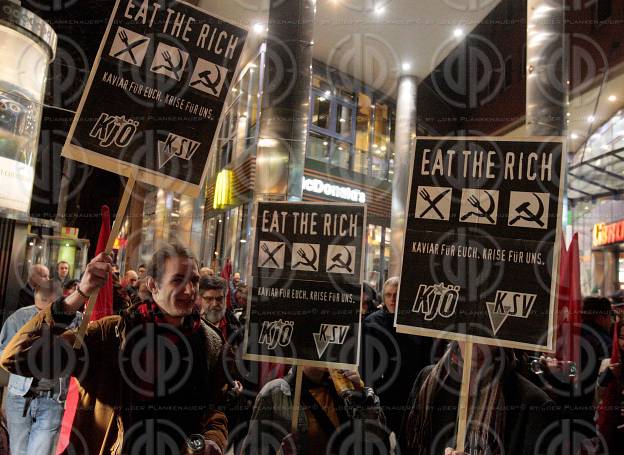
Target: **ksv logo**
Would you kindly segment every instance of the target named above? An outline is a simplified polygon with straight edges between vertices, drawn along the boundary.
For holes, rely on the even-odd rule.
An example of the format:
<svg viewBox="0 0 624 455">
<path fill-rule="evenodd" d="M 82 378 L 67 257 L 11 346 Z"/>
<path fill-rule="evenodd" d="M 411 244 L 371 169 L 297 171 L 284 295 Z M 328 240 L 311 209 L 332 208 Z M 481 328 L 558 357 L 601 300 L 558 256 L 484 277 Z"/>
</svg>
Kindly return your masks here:
<svg viewBox="0 0 624 455">
<path fill-rule="evenodd" d="M 190 160 L 200 146 L 200 142 L 195 141 L 172 133 L 169 133 L 165 141 L 158 141 L 158 154 L 159 168 L 162 168 L 169 160 L 175 156 L 185 160 Z"/>
<path fill-rule="evenodd" d="M 321 324 L 319 333 L 313 333 L 314 340 L 319 358 L 321 358 L 329 344 L 344 344 L 350 326 L 326 324 Z"/>
<path fill-rule="evenodd" d="M 122 148 L 129 144 L 137 130 L 139 122 L 129 119 L 124 116 L 116 116 L 102 113 L 90 132 L 89 136 L 99 140 L 99 145 L 106 148 L 114 144 L 115 145 Z"/>
<path fill-rule="evenodd" d="M 273 350 L 278 346 L 285 347 L 290 344 L 294 325 L 294 321 L 284 321 L 280 320 L 271 322 L 267 321 L 263 321 L 262 327 L 259 338 L 259 344 L 266 344 L 269 350 Z"/>
<path fill-rule="evenodd" d="M 537 295 L 515 292 L 498 290 L 494 302 L 486 302 L 487 309 L 493 332 L 495 336 L 508 317 L 513 317 L 527 319 L 535 302 Z"/>
<path fill-rule="evenodd" d="M 412 312 L 425 314 L 425 320 L 428 321 L 432 320 L 437 316 L 448 318 L 455 314 L 456 309 L 459 297 L 459 293 L 460 287 L 451 285 L 447 287 L 442 283 L 432 285 L 421 284 L 418 289 L 417 295 L 413 307 Z"/>
</svg>

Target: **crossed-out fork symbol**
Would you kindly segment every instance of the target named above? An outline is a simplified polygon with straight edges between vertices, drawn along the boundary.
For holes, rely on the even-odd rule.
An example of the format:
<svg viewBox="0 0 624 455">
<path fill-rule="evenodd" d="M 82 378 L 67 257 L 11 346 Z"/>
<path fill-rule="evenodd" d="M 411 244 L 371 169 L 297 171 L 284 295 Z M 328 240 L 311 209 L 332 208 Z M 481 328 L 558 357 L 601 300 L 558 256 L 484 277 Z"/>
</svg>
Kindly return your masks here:
<svg viewBox="0 0 624 455">
<path fill-rule="evenodd" d="M 269 261 L 272 261 L 275 265 L 275 266 L 279 268 L 280 266 L 275 258 L 276 253 L 285 245 L 281 243 L 271 251 L 267 244 L 266 243 L 262 243 L 260 247 L 262 251 L 266 254 L 267 258 L 266 259 L 260 266 L 260 267 L 264 267 Z"/>
<path fill-rule="evenodd" d="M 130 43 L 129 38 L 125 30 L 121 29 L 119 32 L 119 37 L 126 47 L 113 55 L 114 57 L 118 57 L 125 53 L 129 55 L 135 65 L 138 63 L 133 51 L 134 48 L 148 41 L 148 39 L 144 38 Z"/>
<path fill-rule="evenodd" d="M 425 188 L 421 188 L 419 194 L 430 206 L 421 213 L 420 218 L 423 218 L 430 210 L 434 210 L 441 220 L 445 219 L 445 218 L 441 211 L 437 208 L 437 203 L 452 190 L 448 189 L 442 192 L 437 195 L 432 199 L 429 193 Z"/>
</svg>

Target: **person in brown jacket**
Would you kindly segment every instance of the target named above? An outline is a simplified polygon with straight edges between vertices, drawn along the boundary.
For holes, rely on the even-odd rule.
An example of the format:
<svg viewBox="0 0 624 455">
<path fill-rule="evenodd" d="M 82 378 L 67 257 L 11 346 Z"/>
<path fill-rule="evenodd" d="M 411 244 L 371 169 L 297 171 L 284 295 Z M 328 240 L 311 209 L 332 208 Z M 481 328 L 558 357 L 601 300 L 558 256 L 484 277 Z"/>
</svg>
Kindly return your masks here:
<svg viewBox="0 0 624 455">
<path fill-rule="evenodd" d="M 0 366 L 12 373 L 27 376 L 50 378 L 72 375 L 79 381 L 80 398 L 67 452 L 93 455 L 142 453 L 165 454 L 193 453 L 219 455 L 224 452 L 227 440 L 227 419 L 222 411 L 227 385 L 221 361 L 224 345 L 219 333 L 201 321 L 197 299 L 199 274 L 196 260 L 186 249 L 178 245 L 165 245 L 154 254 L 148 269 L 148 287 L 153 299 L 131 307 L 120 315 L 110 316 L 89 324 L 81 349 L 73 348 L 78 332 L 63 328 L 88 296 L 104 285 L 112 267 L 112 259 L 101 253 L 89 263 L 76 291 L 70 295 L 58 300 L 20 329 L 5 349 L 0 360 Z"/>
</svg>

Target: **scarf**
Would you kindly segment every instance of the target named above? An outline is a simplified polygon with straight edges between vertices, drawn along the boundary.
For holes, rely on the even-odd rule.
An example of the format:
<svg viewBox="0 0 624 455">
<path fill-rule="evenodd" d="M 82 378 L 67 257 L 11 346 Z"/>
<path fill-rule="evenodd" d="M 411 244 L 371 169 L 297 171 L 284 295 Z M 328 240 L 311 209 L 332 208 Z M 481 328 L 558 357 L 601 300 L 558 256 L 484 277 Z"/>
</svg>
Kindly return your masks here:
<svg viewBox="0 0 624 455">
<path fill-rule="evenodd" d="M 165 319 L 165 313 L 159 308 L 155 302 L 151 301 L 146 301 L 137 306 L 136 310 L 140 316 L 141 321 L 144 327 L 148 323 L 153 323 L 159 325 L 168 324 Z M 198 307 L 195 307 L 190 315 L 184 318 L 180 327 L 178 328 L 183 335 L 189 335 L 196 332 L 200 328 L 201 322 L 200 312 Z M 167 333 L 166 336 L 177 344 L 180 338 L 172 333 Z"/>
<path fill-rule="evenodd" d="M 153 336 L 164 337 L 183 351 L 187 348 L 181 337 L 191 337 L 201 329 L 201 321 L 199 309 L 195 308 L 192 314 L 183 319 L 180 327 L 174 327 L 166 321 L 164 312 L 152 301 L 146 301 L 136 306 L 133 314 L 135 323 L 134 327 L 142 326 L 145 335 L 140 338 Z M 158 353 L 153 348 L 149 349 L 145 348 L 160 343 L 156 340 L 145 345 L 140 340 L 134 339 L 133 344 L 139 343 L 138 360 L 140 374 L 133 374 L 135 383 L 138 387 L 138 397 L 140 401 L 150 400 L 158 396 L 158 391 L 154 389 L 156 383 L 159 379 L 155 376 L 150 378 L 149 373 L 155 374 L 159 371 L 158 362 L 163 360 L 158 358 Z M 128 352 L 132 353 L 134 346 L 127 346 Z"/>
</svg>

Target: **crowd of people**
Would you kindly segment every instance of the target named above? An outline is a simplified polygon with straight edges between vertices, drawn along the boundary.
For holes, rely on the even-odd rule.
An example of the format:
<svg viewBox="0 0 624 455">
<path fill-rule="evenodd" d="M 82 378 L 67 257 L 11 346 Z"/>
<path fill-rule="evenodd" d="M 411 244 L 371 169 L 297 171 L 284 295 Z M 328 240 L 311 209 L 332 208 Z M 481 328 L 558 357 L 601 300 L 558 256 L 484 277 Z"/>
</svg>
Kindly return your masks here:
<svg viewBox="0 0 624 455">
<path fill-rule="evenodd" d="M 361 302 L 362 328 L 359 371 L 338 370 L 309 366 L 292 368 L 243 360 L 242 351 L 249 289 L 238 272 L 225 279 L 199 263 L 187 249 L 174 243 L 157 250 L 149 262 L 119 276 L 110 257 L 101 253 L 88 264 L 79 281 L 71 279 L 67 262 L 58 263 L 53 279 L 44 264 L 33 265 L 20 295 L 20 308 L 6 319 L 0 333 L 0 366 L 10 373 L 3 404 L 11 455 L 68 453 L 75 454 L 333 454 L 352 453 L 457 454 L 457 415 L 466 344 L 398 333 L 393 325 L 399 277 L 388 278 L 380 293 L 364 282 Z M 580 364 L 571 369 L 570 364 L 544 355 L 477 344 L 473 346 L 465 454 L 624 453 L 623 373 L 620 362 L 624 347 L 621 301 L 599 297 L 584 298 Z M 86 301 L 109 281 L 113 277 L 112 315 L 90 322 L 83 338 L 78 335 Z M 72 413 L 66 403 L 71 377 L 75 378 L 79 397 Z M 297 368 L 302 368 L 301 397 L 294 397 Z M 581 439 L 564 435 L 565 431 L 583 433 Z M 573 441 L 569 452 L 562 451 L 565 440 Z M 63 439 L 63 422 L 69 422 L 70 430 Z M 532 359 L 539 364 L 538 374 L 530 367 Z M 561 450 L 552 447 L 561 442 Z"/>
</svg>

